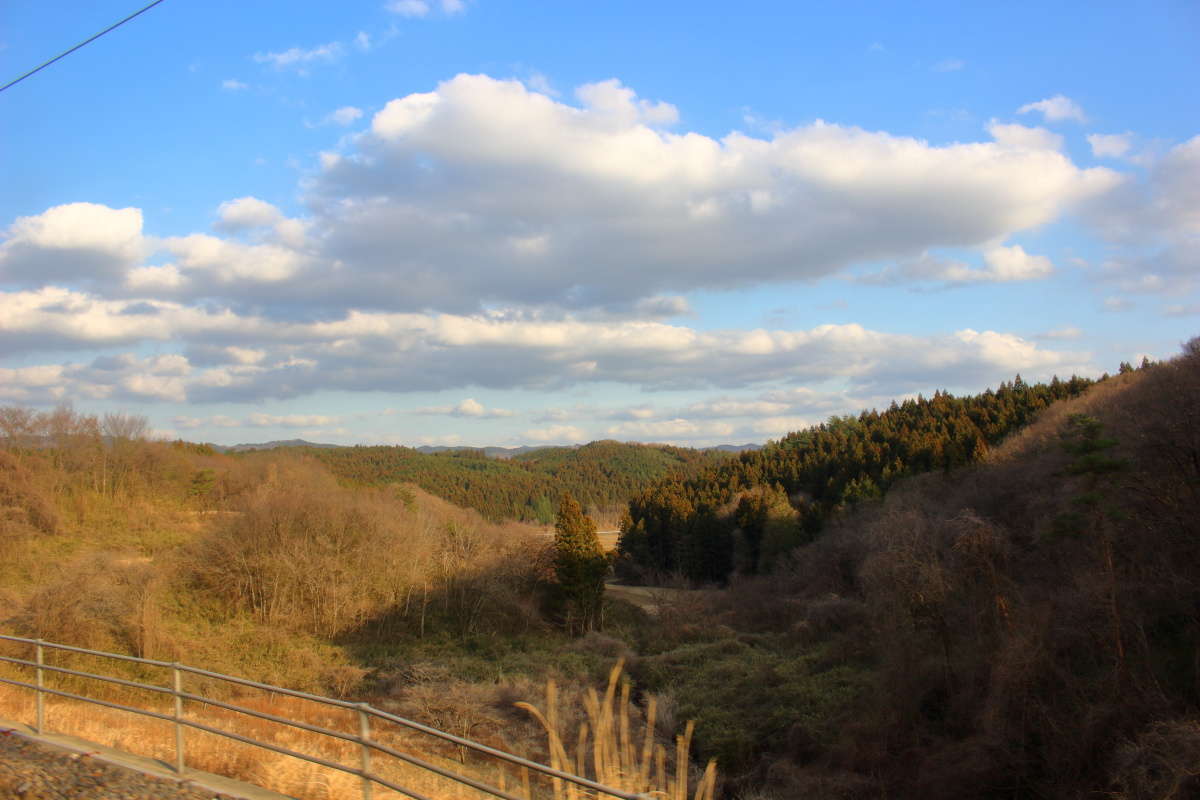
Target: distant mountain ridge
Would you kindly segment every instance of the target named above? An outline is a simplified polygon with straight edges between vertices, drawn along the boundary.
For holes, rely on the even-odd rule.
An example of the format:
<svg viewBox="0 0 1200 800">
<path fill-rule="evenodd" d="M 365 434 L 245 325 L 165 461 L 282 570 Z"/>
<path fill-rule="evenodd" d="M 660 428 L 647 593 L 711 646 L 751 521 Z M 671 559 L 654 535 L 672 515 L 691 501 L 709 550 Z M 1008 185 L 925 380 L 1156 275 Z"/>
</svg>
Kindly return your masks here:
<svg viewBox="0 0 1200 800">
<path fill-rule="evenodd" d="M 534 452 L 546 450 L 577 450 L 588 445 L 517 446 L 513 447 L 493 446 L 474 447 L 470 446 L 423 446 L 408 448 L 420 453 L 432 455 L 469 451 L 483 453 L 487 458 L 508 459 Z M 352 448 L 360 445 L 343 445 L 328 443 L 316 443 L 301 439 L 275 440 L 259 443 L 241 443 L 234 445 L 208 445 L 218 452 L 241 452 L 282 448 L 298 447 L 332 449 L 337 448 Z M 760 450 L 765 445 L 750 443 L 737 445 L 733 444 L 724 444 L 701 448 L 680 448 L 693 449 L 702 452 L 714 452 L 737 453 Z M 653 443 L 645 446 L 658 446 Z"/>
<path fill-rule="evenodd" d="M 240 452 L 295 447 L 320 448 L 337 448 L 343 446 L 329 443 L 316 443 L 301 439 L 292 439 L 288 440 L 276 440 L 260 443 L 242 443 L 230 446 L 211 444 L 212 448 L 218 452 Z"/>
</svg>

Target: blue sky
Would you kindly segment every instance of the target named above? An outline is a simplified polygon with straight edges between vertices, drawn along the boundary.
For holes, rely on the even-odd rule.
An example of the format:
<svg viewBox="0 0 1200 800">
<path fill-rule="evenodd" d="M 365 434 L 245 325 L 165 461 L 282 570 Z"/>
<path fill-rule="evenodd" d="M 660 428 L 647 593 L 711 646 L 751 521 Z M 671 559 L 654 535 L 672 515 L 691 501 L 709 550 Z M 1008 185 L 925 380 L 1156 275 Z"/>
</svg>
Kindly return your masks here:
<svg viewBox="0 0 1200 800">
<path fill-rule="evenodd" d="M 1021 373 L 1026 379 L 1113 371 L 1121 360 L 1168 357 L 1200 329 L 1200 122 L 1194 76 L 1200 73 L 1200 11 L 1194 3 L 925 4 L 663 3 L 554 4 L 463 0 L 249 3 L 169 1 L 0 95 L 0 403 L 144 413 L 162 435 L 227 443 L 298 437 L 344 443 L 515 445 L 613 439 L 701 444 L 766 440 L 807 424 L 918 392 L 979 390 Z M 0 32 L 0 79 L 7 81 L 140 7 L 111 0 L 49 5 L 6 2 Z"/>
</svg>

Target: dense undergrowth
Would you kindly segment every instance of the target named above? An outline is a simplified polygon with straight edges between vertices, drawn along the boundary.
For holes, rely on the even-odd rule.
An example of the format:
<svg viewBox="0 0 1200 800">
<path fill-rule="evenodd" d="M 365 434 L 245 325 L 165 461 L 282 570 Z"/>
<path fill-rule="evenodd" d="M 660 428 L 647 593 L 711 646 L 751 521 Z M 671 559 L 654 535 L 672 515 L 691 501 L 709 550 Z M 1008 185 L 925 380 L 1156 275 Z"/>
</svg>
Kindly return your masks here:
<svg viewBox="0 0 1200 800">
<path fill-rule="evenodd" d="M 680 697 L 681 712 L 698 716 L 700 753 L 715 753 L 734 776 L 728 788 L 745 796 L 794 797 L 1030 798 L 1053 797 L 1186 798 L 1200 794 L 1200 436 L 1200 352 L 1194 347 L 1182 358 L 1106 380 L 1081 396 L 1050 405 L 1028 426 L 968 468 L 909 478 L 894 485 L 886 497 L 834 515 L 817 541 L 790 552 L 768 576 L 735 577 L 726 591 L 692 593 L 661 618 L 673 639 L 648 653 L 634 669 L 645 685 Z"/>
</svg>

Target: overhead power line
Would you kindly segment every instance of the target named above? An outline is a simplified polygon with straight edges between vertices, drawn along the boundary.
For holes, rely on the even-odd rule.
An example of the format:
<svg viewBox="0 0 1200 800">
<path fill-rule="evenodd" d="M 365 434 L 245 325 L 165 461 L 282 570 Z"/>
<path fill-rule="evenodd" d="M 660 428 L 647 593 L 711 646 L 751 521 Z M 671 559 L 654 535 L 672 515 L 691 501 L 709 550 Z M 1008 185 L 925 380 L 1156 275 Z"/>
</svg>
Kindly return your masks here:
<svg viewBox="0 0 1200 800">
<path fill-rule="evenodd" d="M 0 92 L 4 91 L 97 39 L 121 26 L 163 2 L 165 0 L 155 0 L 153 2 L 96 34 L 84 41 L 77 44 L 69 49 L 0 87 Z"/>
</svg>

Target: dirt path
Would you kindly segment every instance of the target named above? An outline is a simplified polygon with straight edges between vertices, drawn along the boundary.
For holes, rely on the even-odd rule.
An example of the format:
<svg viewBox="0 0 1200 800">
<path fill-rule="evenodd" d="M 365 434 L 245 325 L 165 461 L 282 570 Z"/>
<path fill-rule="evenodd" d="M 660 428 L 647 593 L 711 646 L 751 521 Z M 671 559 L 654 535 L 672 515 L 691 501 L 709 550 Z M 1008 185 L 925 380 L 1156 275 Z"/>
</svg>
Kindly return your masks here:
<svg viewBox="0 0 1200 800">
<path fill-rule="evenodd" d="M 606 593 L 609 597 L 627 602 L 638 607 L 650 614 L 657 614 L 661 609 L 662 605 L 675 599 L 690 595 L 695 595 L 706 590 L 696 590 L 643 586 L 632 586 L 609 582 L 605 586 Z"/>
<path fill-rule="evenodd" d="M 153 777 L 131 770 L 111 765 L 89 756 L 76 754 L 35 742 L 15 733 L 0 731 L 0 797 L 28 800 L 177 800 L 211 800 L 230 797 L 202 790 L 171 780 Z"/>
<path fill-rule="evenodd" d="M 157 777 L 138 768 L 117 764 L 149 761 L 70 737 L 51 736 L 49 741 L 40 741 L 23 727 L 14 728 L 0 723 L 0 798 L 19 800 L 285 800 L 284 796 L 263 789 L 205 773 L 195 772 L 182 781 L 172 777 Z M 70 740 L 71 744 L 60 744 L 58 740 Z M 226 791 L 218 791 L 215 786 L 222 786 Z M 154 762 L 153 767 L 158 768 L 161 762 Z"/>
</svg>

